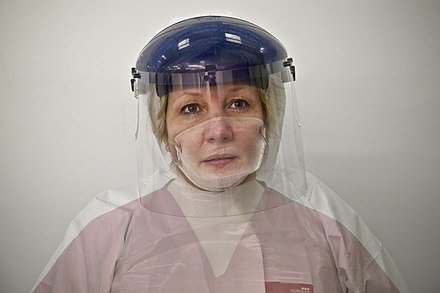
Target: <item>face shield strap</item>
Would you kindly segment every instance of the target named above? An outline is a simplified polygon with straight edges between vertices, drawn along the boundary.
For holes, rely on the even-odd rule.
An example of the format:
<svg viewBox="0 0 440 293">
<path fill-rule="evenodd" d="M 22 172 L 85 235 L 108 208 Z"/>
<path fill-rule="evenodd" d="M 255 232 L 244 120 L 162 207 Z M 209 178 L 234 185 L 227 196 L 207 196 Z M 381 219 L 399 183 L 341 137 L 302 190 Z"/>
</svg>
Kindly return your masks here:
<svg viewBox="0 0 440 293">
<path fill-rule="evenodd" d="M 295 66 L 293 64 L 293 58 L 287 58 L 287 60 L 283 62 L 283 66 L 285 67 L 289 67 L 290 71 L 290 72 L 292 76 L 293 81 L 296 81 L 296 73 Z"/>
<path fill-rule="evenodd" d="M 135 84 L 137 79 L 141 78 L 141 74 L 137 71 L 137 69 L 133 67 L 132 69 L 131 67 L 131 71 L 132 79 L 130 81 L 131 86 L 131 90 L 135 93 L 135 97 L 139 96 L 138 95 L 135 90 Z"/>
</svg>

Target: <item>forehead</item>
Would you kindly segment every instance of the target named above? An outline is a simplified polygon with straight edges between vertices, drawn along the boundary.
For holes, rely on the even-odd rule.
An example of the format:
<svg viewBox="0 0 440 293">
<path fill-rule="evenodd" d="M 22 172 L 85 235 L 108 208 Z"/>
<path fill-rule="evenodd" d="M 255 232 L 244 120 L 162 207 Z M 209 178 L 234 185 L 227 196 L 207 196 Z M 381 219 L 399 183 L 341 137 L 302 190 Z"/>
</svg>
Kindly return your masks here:
<svg viewBox="0 0 440 293">
<path fill-rule="evenodd" d="M 220 84 L 201 86 L 188 86 L 176 88 L 168 94 L 168 99 L 173 100 L 177 99 L 183 96 L 197 96 L 201 97 L 206 98 L 210 97 L 214 95 L 221 98 L 228 97 L 228 95 L 232 95 L 236 94 L 243 95 L 247 97 L 259 97 L 259 93 L 257 87 L 246 83 L 230 83 L 226 84 Z"/>
</svg>

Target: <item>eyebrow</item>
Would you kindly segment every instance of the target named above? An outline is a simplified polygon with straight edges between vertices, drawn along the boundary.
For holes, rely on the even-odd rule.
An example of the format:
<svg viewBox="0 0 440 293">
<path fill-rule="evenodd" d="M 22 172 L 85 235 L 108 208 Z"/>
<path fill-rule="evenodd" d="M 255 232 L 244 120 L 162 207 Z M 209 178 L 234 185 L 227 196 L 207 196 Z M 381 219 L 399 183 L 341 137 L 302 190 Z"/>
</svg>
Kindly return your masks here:
<svg viewBox="0 0 440 293">
<path fill-rule="evenodd" d="M 228 91 L 231 92 L 236 92 L 244 89 L 246 87 L 243 85 L 236 85 L 238 86 L 234 86 Z"/>
<path fill-rule="evenodd" d="M 176 101 L 180 99 L 185 96 L 200 96 L 204 95 L 200 92 L 195 90 L 184 90 L 183 92 L 179 94 L 174 96 L 174 98 Z"/>
</svg>

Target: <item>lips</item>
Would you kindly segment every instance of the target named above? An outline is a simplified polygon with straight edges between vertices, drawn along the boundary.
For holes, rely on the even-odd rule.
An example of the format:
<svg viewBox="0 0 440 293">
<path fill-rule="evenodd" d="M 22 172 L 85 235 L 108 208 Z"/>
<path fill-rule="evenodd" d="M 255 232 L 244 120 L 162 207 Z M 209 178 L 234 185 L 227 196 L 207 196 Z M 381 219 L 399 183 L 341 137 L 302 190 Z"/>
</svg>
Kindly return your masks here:
<svg viewBox="0 0 440 293">
<path fill-rule="evenodd" d="M 235 155 L 224 154 L 220 154 L 222 155 L 214 155 L 210 156 L 202 161 L 202 163 L 213 166 L 217 167 L 221 167 L 226 165 L 230 162 L 239 157 Z"/>
</svg>

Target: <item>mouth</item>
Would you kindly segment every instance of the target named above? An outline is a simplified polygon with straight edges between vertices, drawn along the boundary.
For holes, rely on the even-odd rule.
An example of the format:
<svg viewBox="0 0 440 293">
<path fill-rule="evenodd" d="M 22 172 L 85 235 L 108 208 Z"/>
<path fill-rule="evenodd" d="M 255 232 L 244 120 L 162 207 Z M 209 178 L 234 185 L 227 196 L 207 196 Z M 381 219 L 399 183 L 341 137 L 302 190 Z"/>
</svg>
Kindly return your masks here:
<svg viewBox="0 0 440 293">
<path fill-rule="evenodd" d="M 218 167 L 222 167 L 226 165 L 237 158 L 238 158 L 238 156 L 232 155 L 213 155 L 215 156 L 211 156 L 203 160 L 202 163 L 208 165 Z"/>
</svg>

